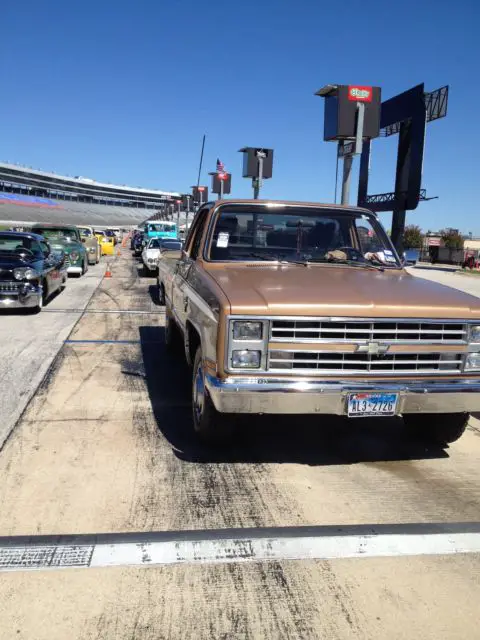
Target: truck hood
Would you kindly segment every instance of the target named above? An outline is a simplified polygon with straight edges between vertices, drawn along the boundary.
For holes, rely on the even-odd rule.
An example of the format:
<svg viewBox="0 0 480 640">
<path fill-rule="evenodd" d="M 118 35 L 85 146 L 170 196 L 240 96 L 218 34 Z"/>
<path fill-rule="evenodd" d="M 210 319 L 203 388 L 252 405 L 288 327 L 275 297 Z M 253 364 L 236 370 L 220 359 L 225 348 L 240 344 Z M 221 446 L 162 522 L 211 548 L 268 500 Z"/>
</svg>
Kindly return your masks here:
<svg viewBox="0 0 480 640">
<path fill-rule="evenodd" d="M 456 318 L 469 319 L 480 318 L 480 299 L 443 285 L 412 276 L 405 271 L 379 271 L 361 268 L 318 265 L 305 266 L 299 265 L 272 266 L 243 264 L 238 266 L 205 265 L 210 276 L 218 283 L 230 302 L 232 314 L 263 315 L 284 315 L 368 317 Z"/>
<path fill-rule="evenodd" d="M 30 267 L 38 259 L 33 257 L 29 258 L 27 257 L 23 260 L 18 256 L 14 256 L 2 255 L 0 251 L 0 279 L 2 274 L 19 267 Z"/>
<path fill-rule="evenodd" d="M 64 252 L 69 253 L 74 250 L 77 251 L 83 247 L 83 244 L 76 241 L 71 241 L 65 240 L 61 238 L 49 238 L 48 241 L 52 249 L 61 250 L 66 251 Z"/>
</svg>

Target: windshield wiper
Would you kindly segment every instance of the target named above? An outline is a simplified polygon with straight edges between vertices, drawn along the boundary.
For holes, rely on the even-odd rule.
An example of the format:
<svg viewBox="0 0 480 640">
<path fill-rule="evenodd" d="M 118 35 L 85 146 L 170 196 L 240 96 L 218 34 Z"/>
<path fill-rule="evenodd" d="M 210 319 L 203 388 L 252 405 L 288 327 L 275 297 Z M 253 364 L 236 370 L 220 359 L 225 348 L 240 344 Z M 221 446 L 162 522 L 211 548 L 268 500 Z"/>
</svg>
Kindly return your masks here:
<svg viewBox="0 0 480 640">
<path fill-rule="evenodd" d="M 287 260 L 285 257 L 280 255 L 264 254 L 252 252 L 244 253 L 235 253 L 235 257 L 240 258 L 249 257 L 265 261 L 273 262 L 301 264 L 302 265 L 307 264 L 303 261 Z"/>
<path fill-rule="evenodd" d="M 270 261 L 274 262 L 280 259 L 279 256 L 273 255 L 268 255 L 259 253 L 251 252 L 235 252 L 234 257 L 239 259 L 246 258 L 253 258 L 266 261 Z"/>
</svg>

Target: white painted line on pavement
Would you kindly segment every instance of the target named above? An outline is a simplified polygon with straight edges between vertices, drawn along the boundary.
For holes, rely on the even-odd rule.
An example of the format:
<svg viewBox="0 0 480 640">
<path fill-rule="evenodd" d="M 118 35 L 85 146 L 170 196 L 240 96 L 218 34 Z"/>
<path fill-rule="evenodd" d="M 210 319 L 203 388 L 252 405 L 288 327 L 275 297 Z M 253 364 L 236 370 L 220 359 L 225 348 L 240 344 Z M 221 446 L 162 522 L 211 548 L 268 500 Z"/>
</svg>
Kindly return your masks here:
<svg viewBox="0 0 480 640">
<path fill-rule="evenodd" d="M 47 312 L 50 313 L 81 313 L 88 314 L 92 313 L 103 314 L 118 314 L 141 315 L 165 315 L 165 308 L 157 310 L 159 311 L 127 310 L 119 310 L 121 309 L 113 310 L 89 309 L 84 310 L 80 309 L 53 309 L 55 308 L 50 309 L 46 308 L 48 309 L 43 309 L 43 313 Z"/>
<path fill-rule="evenodd" d="M 457 524 L 437 524 L 328 527 L 297 527 L 276 529 L 232 530 L 143 533 L 135 534 L 104 534 L 96 536 L 44 536 L 27 538 L 28 543 L 17 544 L 25 538 L 0 538 L 0 571 L 16 571 L 70 568 L 94 568 L 120 566 L 158 566 L 182 563 L 197 564 L 270 561 L 389 557 L 427 555 L 447 555 L 463 553 L 480 553 L 480 523 L 461 523 Z"/>
</svg>

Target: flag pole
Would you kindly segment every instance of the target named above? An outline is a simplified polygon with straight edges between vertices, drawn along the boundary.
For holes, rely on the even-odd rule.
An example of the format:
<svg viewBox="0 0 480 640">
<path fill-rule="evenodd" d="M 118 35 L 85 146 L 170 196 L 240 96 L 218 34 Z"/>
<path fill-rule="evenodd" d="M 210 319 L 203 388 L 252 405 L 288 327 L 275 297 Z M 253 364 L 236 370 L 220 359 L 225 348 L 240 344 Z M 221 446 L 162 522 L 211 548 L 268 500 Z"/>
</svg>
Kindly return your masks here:
<svg viewBox="0 0 480 640">
<path fill-rule="evenodd" d="M 201 173 L 203 162 L 204 148 L 205 144 L 206 134 L 204 134 L 203 137 L 201 152 L 199 167 L 197 183 L 197 190 L 199 186 L 200 185 Z"/>
</svg>

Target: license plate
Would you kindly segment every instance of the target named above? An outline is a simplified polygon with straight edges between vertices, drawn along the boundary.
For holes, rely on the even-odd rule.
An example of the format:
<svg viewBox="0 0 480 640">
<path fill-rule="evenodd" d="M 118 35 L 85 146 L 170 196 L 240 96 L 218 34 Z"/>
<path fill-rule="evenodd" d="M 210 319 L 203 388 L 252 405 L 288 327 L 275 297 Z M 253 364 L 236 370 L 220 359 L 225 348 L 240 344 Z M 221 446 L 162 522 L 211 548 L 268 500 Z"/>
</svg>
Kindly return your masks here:
<svg viewBox="0 0 480 640">
<path fill-rule="evenodd" d="M 395 416 L 398 399 L 398 393 L 354 393 L 348 395 L 348 417 L 356 417 Z"/>
</svg>

